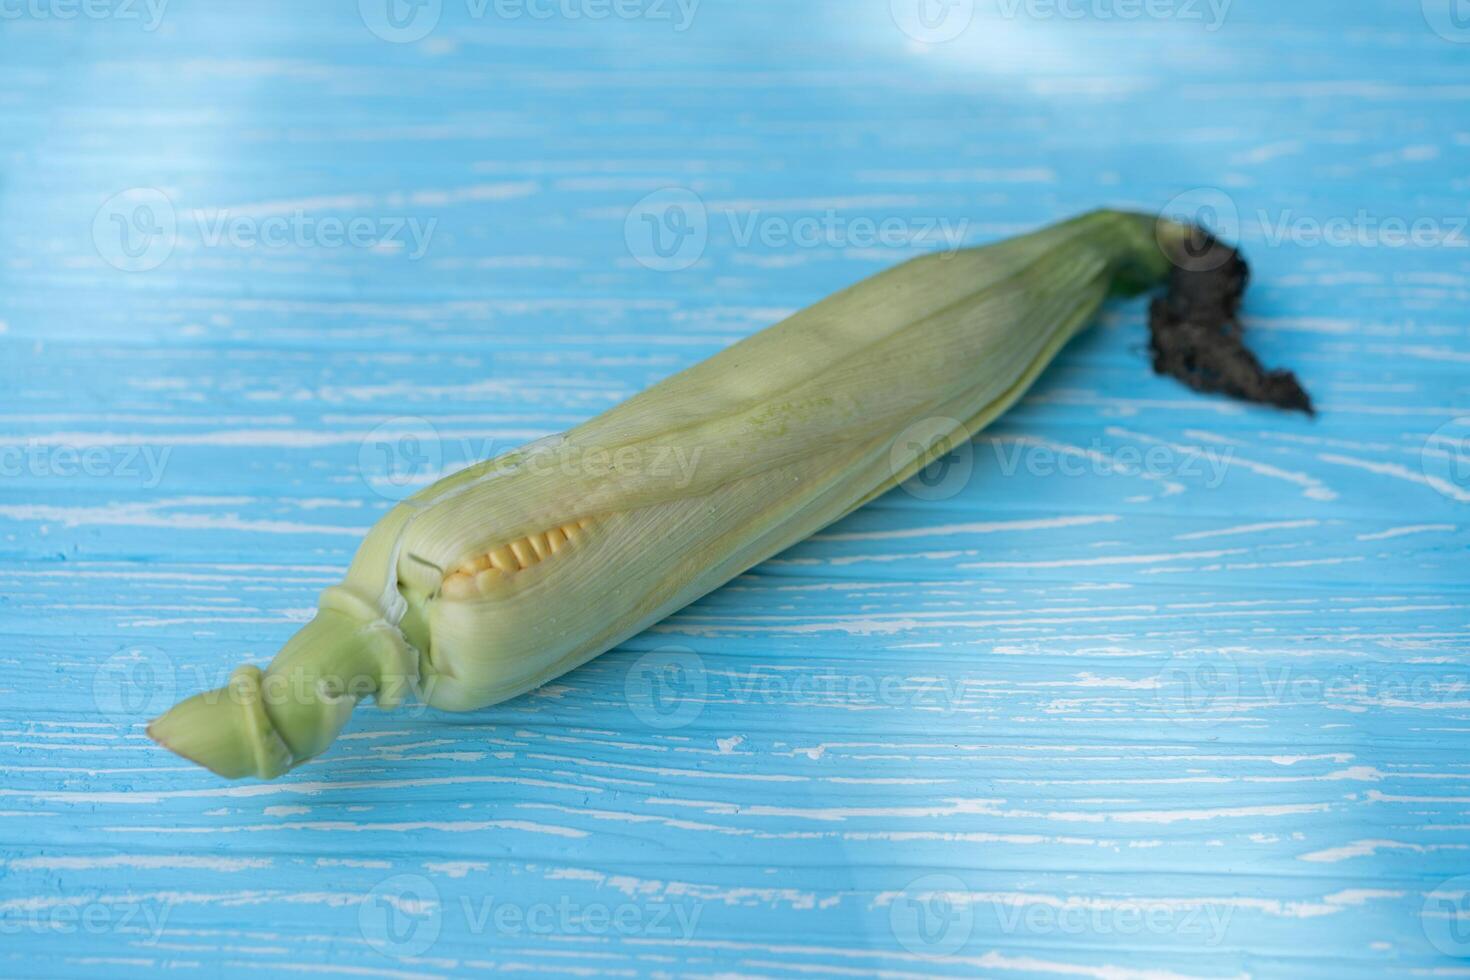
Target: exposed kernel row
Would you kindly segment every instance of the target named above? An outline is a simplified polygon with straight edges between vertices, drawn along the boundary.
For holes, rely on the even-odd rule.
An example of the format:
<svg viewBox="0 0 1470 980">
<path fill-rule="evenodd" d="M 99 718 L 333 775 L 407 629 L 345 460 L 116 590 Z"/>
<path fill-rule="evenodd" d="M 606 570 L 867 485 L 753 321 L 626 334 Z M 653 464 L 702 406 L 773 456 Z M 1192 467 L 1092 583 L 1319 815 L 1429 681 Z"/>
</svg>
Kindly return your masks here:
<svg viewBox="0 0 1470 980">
<path fill-rule="evenodd" d="M 441 591 L 443 597 L 449 599 L 472 599 L 486 594 L 507 577 L 528 568 L 583 541 L 592 523 L 589 517 L 534 534 L 498 547 L 464 562 L 445 576 Z"/>
</svg>

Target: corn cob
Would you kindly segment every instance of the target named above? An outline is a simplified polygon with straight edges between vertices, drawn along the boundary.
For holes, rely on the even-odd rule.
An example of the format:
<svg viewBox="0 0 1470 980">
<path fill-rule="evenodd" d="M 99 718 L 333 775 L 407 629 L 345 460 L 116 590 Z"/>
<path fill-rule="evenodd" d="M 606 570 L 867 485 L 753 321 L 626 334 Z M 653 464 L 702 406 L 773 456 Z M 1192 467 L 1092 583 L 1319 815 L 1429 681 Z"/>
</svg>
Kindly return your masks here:
<svg viewBox="0 0 1470 980">
<path fill-rule="evenodd" d="M 1165 281 L 1172 267 L 1166 252 L 1190 240 L 1192 228 L 1149 216 L 1101 210 L 995 245 L 914 259 L 846 289 L 565 433 L 459 471 L 397 505 L 370 530 L 341 584 L 324 590 L 315 618 L 291 638 L 266 671 L 240 667 L 227 687 L 187 699 L 153 722 L 148 733 L 161 744 L 225 777 L 274 778 L 326 750 L 364 696 L 392 708 L 413 692 L 436 708 L 460 711 L 484 707 L 530 690 L 606 651 L 752 566 L 807 537 L 894 486 L 978 431 L 1018 399 L 1066 342 L 1092 319 L 1109 292 L 1134 292 Z M 926 440 L 899 438 L 915 422 L 937 419 Z"/>
</svg>

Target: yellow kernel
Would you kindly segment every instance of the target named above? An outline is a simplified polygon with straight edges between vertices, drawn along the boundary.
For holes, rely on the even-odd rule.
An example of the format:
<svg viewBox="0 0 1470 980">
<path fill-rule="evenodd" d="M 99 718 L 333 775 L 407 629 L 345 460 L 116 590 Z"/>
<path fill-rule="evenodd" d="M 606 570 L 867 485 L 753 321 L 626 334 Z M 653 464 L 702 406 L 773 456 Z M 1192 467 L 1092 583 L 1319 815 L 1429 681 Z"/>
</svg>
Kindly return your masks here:
<svg viewBox="0 0 1470 980">
<path fill-rule="evenodd" d="M 512 573 L 519 570 L 519 565 L 512 551 L 504 546 L 490 551 L 488 556 L 493 567 L 505 573 Z"/>
<path fill-rule="evenodd" d="M 537 560 L 544 560 L 551 552 L 546 535 L 538 532 L 528 535 L 527 540 L 535 553 Z"/>
<path fill-rule="evenodd" d="M 481 554 L 473 560 L 472 567 L 475 572 L 480 572 L 492 567 L 489 556 L 485 554 Z"/>
<path fill-rule="evenodd" d="M 575 523 L 568 523 L 560 528 L 569 541 L 574 543 L 583 540 L 584 535 L 581 529 Z"/>
<path fill-rule="evenodd" d="M 522 539 L 511 543 L 510 548 L 521 568 L 528 568 L 538 560 L 528 540 Z"/>
<path fill-rule="evenodd" d="M 445 578 L 441 588 L 441 592 L 444 598 L 460 600 L 473 598 L 478 594 L 475 579 L 467 575 L 457 572 Z"/>
<path fill-rule="evenodd" d="M 564 533 L 558 528 L 554 528 L 546 532 L 544 536 L 547 542 L 549 550 L 552 554 L 556 554 L 567 545 L 567 539 Z"/>
<path fill-rule="evenodd" d="M 500 570 L 489 568 L 478 573 L 474 581 L 479 594 L 486 594 L 498 584 L 504 577 Z"/>
</svg>

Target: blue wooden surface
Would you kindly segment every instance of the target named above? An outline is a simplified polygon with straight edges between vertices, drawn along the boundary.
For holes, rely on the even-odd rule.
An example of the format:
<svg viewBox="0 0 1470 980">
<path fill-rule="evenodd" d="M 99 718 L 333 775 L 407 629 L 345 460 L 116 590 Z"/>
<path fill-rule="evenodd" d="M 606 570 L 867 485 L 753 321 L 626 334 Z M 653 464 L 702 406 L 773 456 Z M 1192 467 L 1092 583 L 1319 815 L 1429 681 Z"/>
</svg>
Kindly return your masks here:
<svg viewBox="0 0 1470 980">
<path fill-rule="evenodd" d="M 1470 33 L 1446 1 L 1114 5 L 958 4 L 925 23 L 902 1 L 631 3 L 610 6 L 433 2 L 394 28 L 373 3 L 34 3 L 0 6 L 0 854 L 0 974 L 22 976 L 307 973 L 420 978 L 512 969 L 547 975 L 1371 976 L 1457 969 L 1470 944 L 1470 679 L 1466 595 L 1470 336 L 1466 217 Z M 941 221 L 980 243 L 1103 204 L 1159 210 L 1179 199 L 1241 239 L 1258 272 L 1247 318 L 1265 360 L 1297 367 L 1323 410 L 1316 422 L 1196 396 L 1146 371 L 1141 303 L 1117 304 L 956 467 L 948 484 L 897 491 L 543 691 L 470 715 L 364 709 L 332 752 L 275 784 L 226 784 L 153 748 L 141 724 L 176 697 L 218 684 L 237 661 L 267 662 L 401 486 L 576 422 L 845 284 L 943 241 Z M 691 233 L 678 255 L 648 252 L 644 214 Z M 322 219 L 358 222 L 359 241 L 342 245 Z"/>
</svg>

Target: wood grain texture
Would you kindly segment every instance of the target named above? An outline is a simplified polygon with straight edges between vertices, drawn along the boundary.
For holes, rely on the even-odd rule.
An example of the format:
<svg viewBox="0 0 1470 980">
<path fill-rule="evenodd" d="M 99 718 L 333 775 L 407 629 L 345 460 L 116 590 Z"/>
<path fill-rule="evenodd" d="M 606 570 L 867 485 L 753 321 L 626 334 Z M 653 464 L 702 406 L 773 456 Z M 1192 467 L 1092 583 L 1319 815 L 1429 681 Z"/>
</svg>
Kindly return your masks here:
<svg viewBox="0 0 1470 980">
<path fill-rule="evenodd" d="M 307 974 L 431 978 L 500 970 L 571 976 L 806 976 L 1339 977 L 1455 971 L 1470 949 L 1470 619 L 1467 615 L 1470 233 L 1465 230 L 1468 40 L 1437 2 L 1166 4 L 1132 17 L 1125 6 L 980 4 L 957 38 L 921 44 L 902 1 L 635 3 L 597 20 L 598 3 L 430 4 L 392 28 L 373 3 L 175 3 L 64 18 L 44 3 L 2 8 L 0 53 L 0 973 L 12 976 Z M 1181 198 L 1240 241 L 1257 274 L 1244 313 L 1264 361 L 1297 369 L 1322 411 L 1314 421 L 1196 396 L 1147 372 L 1141 302 L 1113 305 L 1005 419 L 924 484 L 894 492 L 543 691 L 470 715 L 363 709 L 333 751 L 275 784 L 226 784 L 153 748 L 141 724 L 178 697 L 220 683 L 239 661 L 265 663 L 343 569 L 362 531 L 410 484 L 575 423 L 778 318 L 912 253 L 991 240 L 1103 204 L 1158 210 Z M 642 248 L 645 214 L 694 235 L 689 268 Z M 364 234 L 335 245 L 329 218 Z"/>
</svg>

